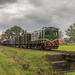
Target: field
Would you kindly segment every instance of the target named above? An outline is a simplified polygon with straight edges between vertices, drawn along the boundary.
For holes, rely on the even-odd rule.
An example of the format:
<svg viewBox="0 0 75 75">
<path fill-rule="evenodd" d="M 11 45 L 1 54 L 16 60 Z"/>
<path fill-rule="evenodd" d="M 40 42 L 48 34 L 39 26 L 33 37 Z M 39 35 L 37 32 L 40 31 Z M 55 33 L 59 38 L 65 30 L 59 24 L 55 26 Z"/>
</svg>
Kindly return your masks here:
<svg viewBox="0 0 75 75">
<path fill-rule="evenodd" d="M 60 45 L 58 49 L 59 50 L 71 51 L 75 51 L 75 45 Z"/>
<path fill-rule="evenodd" d="M 22 49 L 12 48 L 1 46 L 0 47 L 0 75 L 53 75 L 53 73 L 54 73 L 50 64 L 47 60 L 46 55 L 47 54 L 57 54 L 59 53 L 49 52 L 44 52 L 40 51 L 42 52 L 33 50 L 28 50 Z M 60 45 L 59 49 L 57 50 L 69 50 L 72 51 L 70 50 L 74 51 L 75 49 L 75 45 Z M 67 75 L 74 75 L 75 73 L 73 72 L 69 72 L 71 73 L 67 73 Z"/>
</svg>

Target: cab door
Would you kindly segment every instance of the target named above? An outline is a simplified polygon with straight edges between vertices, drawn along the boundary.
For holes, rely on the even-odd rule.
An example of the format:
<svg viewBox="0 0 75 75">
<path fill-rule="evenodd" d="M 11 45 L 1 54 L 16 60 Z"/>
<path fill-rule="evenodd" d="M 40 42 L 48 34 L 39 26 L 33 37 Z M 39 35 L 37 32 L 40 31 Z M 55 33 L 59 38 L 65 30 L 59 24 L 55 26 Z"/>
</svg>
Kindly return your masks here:
<svg viewBox="0 0 75 75">
<path fill-rule="evenodd" d="M 41 43 L 44 43 L 44 31 L 41 31 Z"/>
</svg>

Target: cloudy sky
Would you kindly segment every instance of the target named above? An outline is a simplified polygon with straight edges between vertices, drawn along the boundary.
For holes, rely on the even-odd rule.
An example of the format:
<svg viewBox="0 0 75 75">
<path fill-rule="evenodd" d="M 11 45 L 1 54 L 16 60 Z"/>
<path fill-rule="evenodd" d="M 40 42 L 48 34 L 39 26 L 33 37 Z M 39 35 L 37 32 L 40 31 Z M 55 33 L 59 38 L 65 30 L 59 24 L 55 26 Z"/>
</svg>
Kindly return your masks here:
<svg viewBox="0 0 75 75">
<path fill-rule="evenodd" d="M 65 35 L 65 31 L 71 24 L 75 23 L 75 0 L 0 0 L 0 34 L 7 29 L 13 27 L 15 25 L 19 26 L 23 29 L 28 31 L 29 32 L 33 32 L 34 30 L 38 30 L 45 26 L 50 27 L 56 27 L 61 28 L 59 29 L 63 32 L 64 36 L 65 37 L 66 37 Z"/>
</svg>

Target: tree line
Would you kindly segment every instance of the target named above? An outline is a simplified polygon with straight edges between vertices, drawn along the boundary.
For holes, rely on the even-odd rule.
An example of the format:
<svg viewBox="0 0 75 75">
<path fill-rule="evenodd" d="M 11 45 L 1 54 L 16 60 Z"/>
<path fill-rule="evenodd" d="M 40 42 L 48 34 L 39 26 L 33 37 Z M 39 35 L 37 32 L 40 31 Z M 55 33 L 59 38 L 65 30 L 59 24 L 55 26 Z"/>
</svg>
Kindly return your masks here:
<svg viewBox="0 0 75 75">
<path fill-rule="evenodd" d="M 28 32 L 26 30 L 24 31 L 25 30 L 20 27 L 16 25 L 14 26 L 9 29 L 8 29 L 3 33 L 2 33 L 0 41 L 1 40 L 6 39 L 14 36 L 18 36 L 26 34 Z M 70 25 L 68 29 L 66 30 L 65 31 L 66 34 L 69 38 L 69 40 L 74 41 L 75 39 L 75 23 L 71 24 L 73 25 Z M 62 31 L 59 31 L 59 38 L 62 38 L 63 36 L 63 35 Z M 46 28 L 47 27 L 43 27 L 42 29 Z"/>
<path fill-rule="evenodd" d="M 11 28 L 6 30 L 6 31 L 2 33 L 0 41 L 1 40 L 10 38 L 14 36 L 18 36 L 26 34 L 26 30 L 24 31 L 25 30 L 20 27 L 16 25 L 12 27 Z"/>
</svg>

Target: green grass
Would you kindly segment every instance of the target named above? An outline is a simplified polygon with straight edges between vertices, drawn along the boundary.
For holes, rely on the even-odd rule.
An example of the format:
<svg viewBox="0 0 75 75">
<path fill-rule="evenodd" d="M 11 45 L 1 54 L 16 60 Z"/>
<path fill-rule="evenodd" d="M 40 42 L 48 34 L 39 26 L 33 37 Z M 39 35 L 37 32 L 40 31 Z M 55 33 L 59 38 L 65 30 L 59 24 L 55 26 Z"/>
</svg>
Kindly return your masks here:
<svg viewBox="0 0 75 75">
<path fill-rule="evenodd" d="M 20 49 L 12 48 L 1 46 L 0 47 L 0 75 L 52 75 L 53 71 L 51 66 L 49 62 L 47 61 L 46 54 L 55 54 L 57 53 L 49 52 L 45 52 L 35 51 Z"/>
<path fill-rule="evenodd" d="M 75 45 L 59 45 L 59 46 L 58 50 L 62 50 L 69 51 L 75 51 Z"/>
<path fill-rule="evenodd" d="M 65 73 L 65 75 L 75 75 L 75 72 L 67 72 L 69 73 Z"/>
<path fill-rule="evenodd" d="M 53 71 L 51 66 L 46 57 L 46 54 L 57 54 L 59 53 L 49 52 L 43 52 L 32 50 L 34 51 L 30 50 L 20 49 L 7 47 L 1 46 L 0 47 L 0 75 L 53 75 L 54 72 Z M 58 50 L 69 50 L 72 51 L 70 50 L 74 51 L 75 49 L 75 45 L 60 45 Z M 65 75 L 74 75 L 75 73 L 75 72 L 70 72 Z"/>
</svg>

